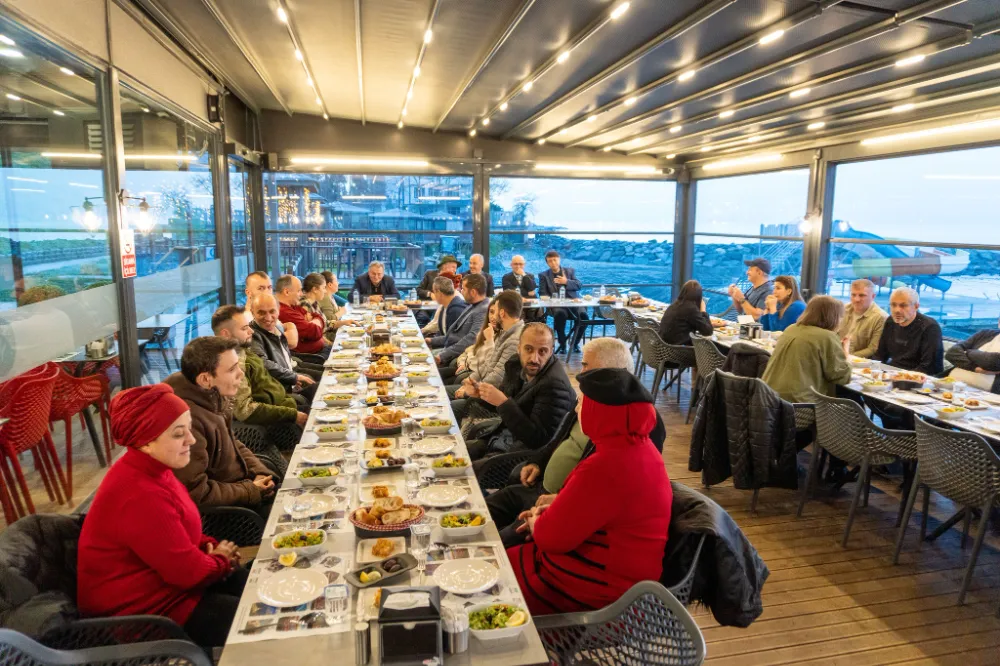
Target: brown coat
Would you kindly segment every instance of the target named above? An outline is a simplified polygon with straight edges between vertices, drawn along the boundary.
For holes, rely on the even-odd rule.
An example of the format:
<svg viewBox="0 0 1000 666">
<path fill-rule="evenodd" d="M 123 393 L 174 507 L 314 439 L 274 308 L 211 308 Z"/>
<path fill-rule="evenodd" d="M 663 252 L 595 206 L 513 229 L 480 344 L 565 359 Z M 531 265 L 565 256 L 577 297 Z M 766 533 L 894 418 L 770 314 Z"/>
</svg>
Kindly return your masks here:
<svg viewBox="0 0 1000 666">
<path fill-rule="evenodd" d="M 260 490 L 252 483 L 256 475 L 274 475 L 262 462 L 233 435 L 231 414 L 224 408 L 223 398 L 214 390 L 209 391 L 189 382 L 181 373 L 175 373 L 163 380 L 189 405 L 192 416 L 192 433 L 196 441 L 191 448 L 191 459 L 187 466 L 175 472 L 176 476 L 186 487 L 198 507 L 217 506 L 259 506 L 262 502 Z"/>
</svg>

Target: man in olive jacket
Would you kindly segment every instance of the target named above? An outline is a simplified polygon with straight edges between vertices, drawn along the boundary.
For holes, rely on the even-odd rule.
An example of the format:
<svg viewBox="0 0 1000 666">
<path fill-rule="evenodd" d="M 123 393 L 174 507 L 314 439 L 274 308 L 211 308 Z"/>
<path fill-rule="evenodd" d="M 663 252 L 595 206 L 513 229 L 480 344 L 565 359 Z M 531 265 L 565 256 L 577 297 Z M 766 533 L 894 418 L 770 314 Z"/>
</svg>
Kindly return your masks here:
<svg viewBox="0 0 1000 666">
<path fill-rule="evenodd" d="M 212 327 L 216 336 L 235 340 L 239 345 L 240 366 L 244 373 L 244 378 L 236 395 L 233 414 L 236 419 L 246 424 L 267 426 L 282 423 L 306 425 L 307 415 L 298 411 L 296 401 L 287 394 L 283 386 L 266 369 L 263 359 L 249 350 L 253 339 L 253 331 L 249 324 L 249 318 L 244 309 L 237 306 L 229 305 L 218 308 L 212 318 Z"/>
<path fill-rule="evenodd" d="M 243 376 L 237 354 L 238 345 L 234 340 L 209 336 L 194 339 L 184 349 L 181 360 L 181 371 L 171 375 L 164 380 L 190 407 L 192 419 L 192 433 L 195 439 L 190 451 L 190 461 L 183 469 L 175 470 L 175 474 L 188 490 L 193 500 L 199 507 L 222 506 L 241 506 L 253 509 L 266 519 L 276 490 L 273 473 L 233 435 L 229 403 L 235 396 Z"/>
</svg>

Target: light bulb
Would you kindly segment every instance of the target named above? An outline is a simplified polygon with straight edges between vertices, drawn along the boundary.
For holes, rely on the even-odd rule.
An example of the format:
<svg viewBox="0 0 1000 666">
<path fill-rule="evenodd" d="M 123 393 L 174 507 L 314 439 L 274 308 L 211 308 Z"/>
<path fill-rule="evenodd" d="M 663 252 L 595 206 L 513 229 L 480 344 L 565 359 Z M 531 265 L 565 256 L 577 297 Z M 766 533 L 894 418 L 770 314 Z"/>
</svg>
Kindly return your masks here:
<svg viewBox="0 0 1000 666">
<path fill-rule="evenodd" d="M 86 210 L 83 216 L 83 223 L 86 228 L 91 231 L 95 231 L 99 227 L 100 221 L 97 215 L 91 210 Z"/>
</svg>

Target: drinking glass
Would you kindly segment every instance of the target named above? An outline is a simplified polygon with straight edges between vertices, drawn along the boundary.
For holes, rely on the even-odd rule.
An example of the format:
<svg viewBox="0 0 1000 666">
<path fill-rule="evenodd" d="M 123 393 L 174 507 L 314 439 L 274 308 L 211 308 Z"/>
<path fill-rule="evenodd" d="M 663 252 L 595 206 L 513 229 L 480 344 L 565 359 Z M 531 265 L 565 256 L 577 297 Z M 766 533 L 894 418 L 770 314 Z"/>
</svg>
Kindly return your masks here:
<svg viewBox="0 0 1000 666">
<path fill-rule="evenodd" d="M 418 559 L 418 568 L 419 563 L 422 558 L 426 561 L 426 554 L 429 547 L 433 525 L 421 522 L 410 526 L 411 538 L 411 551 L 414 557 Z"/>
<path fill-rule="evenodd" d="M 403 355 L 400 353 L 394 353 L 393 356 L 393 362 L 396 367 L 401 367 Z"/>
<path fill-rule="evenodd" d="M 400 440 L 400 449 L 409 450 L 413 448 L 414 441 L 413 436 L 415 430 L 420 429 L 413 418 L 407 418 L 402 420 L 402 430 Z"/>
<path fill-rule="evenodd" d="M 344 470 L 345 474 L 352 475 L 359 470 L 359 452 L 351 448 L 346 448 L 344 451 Z"/>
<path fill-rule="evenodd" d="M 325 595 L 325 605 L 326 611 L 330 616 L 333 624 L 337 624 L 347 620 L 350 606 L 350 594 L 347 584 L 332 584 L 327 586 L 324 591 Z"/>
</svg>

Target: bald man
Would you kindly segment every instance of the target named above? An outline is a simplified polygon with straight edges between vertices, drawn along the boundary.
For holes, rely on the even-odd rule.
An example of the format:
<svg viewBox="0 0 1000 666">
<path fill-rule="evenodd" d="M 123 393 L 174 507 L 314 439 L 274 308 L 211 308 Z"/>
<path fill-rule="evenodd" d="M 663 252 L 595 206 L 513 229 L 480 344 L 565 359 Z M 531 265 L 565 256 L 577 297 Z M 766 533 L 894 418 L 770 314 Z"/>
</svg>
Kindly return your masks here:
<svg viewBox="0 0 1000 666">
<path fill-rule="evenodd" d="M 903 370 L 914 371 L 930 375 L 938 375 L 943 372 L 943 344 L 941 328 L 936 321 L 919 312 L 919 293 L 908 287 L 900 287 L 893 292 L 890 299 L 890 317 L 884 326 L 877 350 L 871 358 Z"/>
<path fill-rule="evenodd" d="M 484 265 L 484 258 L 482 254 L 472 254 L 469 259 L 469 269 L 466 274 L 482 274 L 486 280 L 487 289 L 486 298 L 492 298 L 494 294 L 494 287 L 492 275 L 483 271 Z"/>
</svg>

